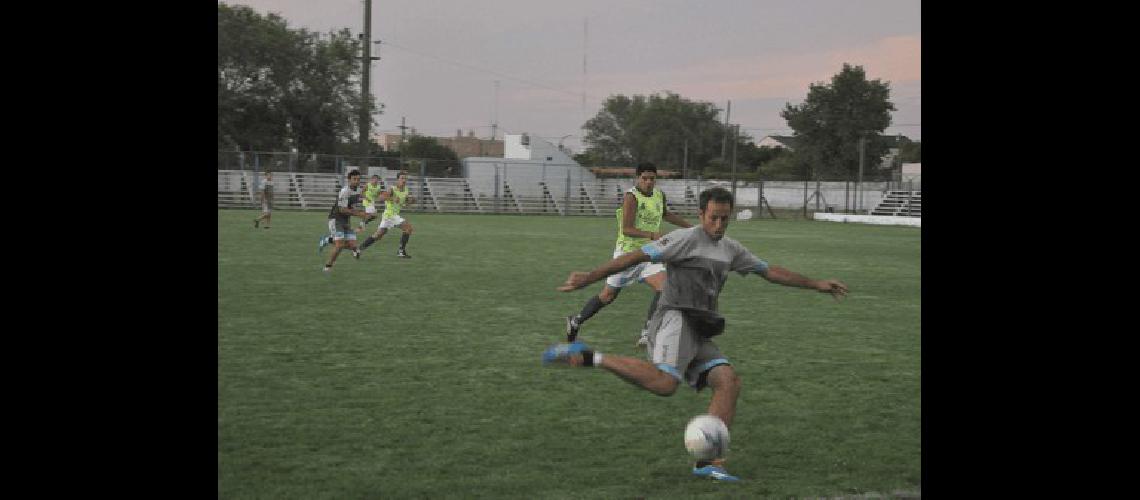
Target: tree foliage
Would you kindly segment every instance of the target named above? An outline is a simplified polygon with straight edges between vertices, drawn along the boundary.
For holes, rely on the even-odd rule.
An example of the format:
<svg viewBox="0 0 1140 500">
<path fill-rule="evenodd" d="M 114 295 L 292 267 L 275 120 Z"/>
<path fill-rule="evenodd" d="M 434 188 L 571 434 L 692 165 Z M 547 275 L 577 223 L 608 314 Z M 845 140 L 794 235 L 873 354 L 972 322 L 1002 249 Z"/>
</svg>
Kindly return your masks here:
<svg viewBox="0 0 1140 500">
<path fill-rule="evenodd" d="M 921 163 L 921 142 L 913 142 L 908 140 L 904 140 L 901 145 L 899 158 L 901 163 Z"/>
<path fill-rule="evenodd" d="M 806 100 L 798 106 L 787 104 L 781 114 L 798 139 L 796 154 L 806 168 L 805 173 L 810 177 L 854 178 L 859 169 L 860 139 L 866 135 L 864 175 L 875 168 L 888 148 L 886 142 L 874 139 L 892 122 L 890 112 L 896 109 L 889 100 L 890 84 L 877 79 L 868 81 L 863 67 L 845 64 L 841 71 L 832 77 L 830 84 L 810 84 Z"/>
<path fill-rule="evenodd" d="M 688 141 L 688 161 L 691 169 L 698 169 L 720 154 L 724 131 L 724 127 L 717 119 L 718 110 L 712 103 L 692 101 L 666 91 L 663 95 L 636 96 L 615 95 L 606 100 L 598 114 L 586 122 L 586 151 L 576 156 L 582 163 L 590 165 L 632 165 L 645 161 L 655 162 L 660 168 L 680 169 L 684 161 L 685 142 Z"/>
<path fill-rule="evenodd" d="M 370 118 L 376 106 L 372 95 L 367 103 L 362 100 L 359 85 L 361 69 L 359 59 L 361 44 L 347 28 L 324 35 L 303 29 L 291 29 L 283 18 L 273 13 L 262 16 L 247 6 L 218 3 L 218 148 L 229 149 L 235 147 L 248 150 L 288 150 L 294 148 L 301 152 L 341 153 L 354 152 L 361 108 L 367 106 Z"/>
</svg>

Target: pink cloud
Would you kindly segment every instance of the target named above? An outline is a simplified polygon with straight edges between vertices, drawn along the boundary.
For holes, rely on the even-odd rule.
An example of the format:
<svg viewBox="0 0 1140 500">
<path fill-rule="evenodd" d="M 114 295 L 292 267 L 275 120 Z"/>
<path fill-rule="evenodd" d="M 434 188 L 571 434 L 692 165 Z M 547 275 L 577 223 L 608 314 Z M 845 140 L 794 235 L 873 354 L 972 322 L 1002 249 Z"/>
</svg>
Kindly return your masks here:
<svg viewBox="0 0 1140 500">
<path fill-rule="evenodd" d="M 883 38 L 867 45 L 815 52 L 768 54 L 751 57 L 727 58 L 705 62 L 675 70 L 644 73 L 607 74 L 591 76 L 590 95 L 602 98 L 612 93 L 641 94 L 669 90 L 694 99 L 745 99 L 786 98 L 806 95 L 809 84 L 828 81 L 846 63 L 865 67 L 869 79 L 880 79 L 891 82 L 893 86 L 921 81 L 921 37 L 915 35 Z"/>
</svg>

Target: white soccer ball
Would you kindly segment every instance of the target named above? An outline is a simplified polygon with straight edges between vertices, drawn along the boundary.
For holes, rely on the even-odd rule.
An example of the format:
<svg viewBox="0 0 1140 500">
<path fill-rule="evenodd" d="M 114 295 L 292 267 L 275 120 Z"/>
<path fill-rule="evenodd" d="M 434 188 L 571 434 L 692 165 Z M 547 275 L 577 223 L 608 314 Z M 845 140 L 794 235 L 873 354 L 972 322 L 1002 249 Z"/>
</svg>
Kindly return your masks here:
<svg viewBox="0 0 1140 500">
<path fill-rule="evenodd" d="M 753 212 L 749 209 L 745 209 L 738 212 L 737 217 L 738 220 L 750 220 L 753 216 Z"/>
<path fill-rule="evenodd" d="M 698 460 L 710 460 L 724 457 L 727 453 L 730 439 L 728 428 L 720 418 L 709 414 L 697 416 L 690 420 L 685 430 L 684 439 L 685 446 L 691 455 Z"/>
</svg>

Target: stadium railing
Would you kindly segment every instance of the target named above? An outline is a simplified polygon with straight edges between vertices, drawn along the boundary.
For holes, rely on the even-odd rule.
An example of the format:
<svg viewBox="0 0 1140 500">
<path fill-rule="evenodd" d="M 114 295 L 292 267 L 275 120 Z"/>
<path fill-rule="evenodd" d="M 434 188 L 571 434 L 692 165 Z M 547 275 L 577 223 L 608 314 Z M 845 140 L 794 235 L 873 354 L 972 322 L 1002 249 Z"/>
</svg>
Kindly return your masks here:
<svg viewBox="0 0 1140 500">
<path fill-rule="evenodd" d="M 568 182 L 566 178 L 497 180 L 444 177 L 421 177 L 410 174 L 407 184 L 410 194 L 417 199 L 406 210 L 410 212 L 536 214 L 571 216 L 612 216 L 621 203 L 623 193 L 635 184 L 635 179 L 599 179 Z M 837 207 L 855 207 L 853 187 L 842 182 L 824 182 L 819 184 L 817 197 L 816 184 L 793 181 L 768 181 L 761 186 L 751 183 L 737 186 L 737 207 L 758 207 L 761 191 L 769 206 L 784 209 L 802 209 L 807 199 L 809 211 L 833 210 Z M 339 174 L 292 172 L 275 172 L 273 208 L 289 210 L 329 210 L 346 180 Z M 218 208 L 260 208 L 258 193 L 263 178 L 260 172 L 247 170 L 218 170 Z M 714 186 L 732 189 L 729 181 L 707 181 L 688 179 L 661 179 L 656 184 L 666 196 L 671 211 L 690 218 L 697 216 L 699 192 Z M 865 183 L 862 213 L 869 213 L 881 205 L 885 207 L 904 207 L 890 212 L 899 215 L 921 216 L 921 191 L 913 191 L 904 197 L 899 191 L 886 191 L 886 183 Z M 395 183 L 397 170 L 375 169 L 385 189 Z"/>
</svg>

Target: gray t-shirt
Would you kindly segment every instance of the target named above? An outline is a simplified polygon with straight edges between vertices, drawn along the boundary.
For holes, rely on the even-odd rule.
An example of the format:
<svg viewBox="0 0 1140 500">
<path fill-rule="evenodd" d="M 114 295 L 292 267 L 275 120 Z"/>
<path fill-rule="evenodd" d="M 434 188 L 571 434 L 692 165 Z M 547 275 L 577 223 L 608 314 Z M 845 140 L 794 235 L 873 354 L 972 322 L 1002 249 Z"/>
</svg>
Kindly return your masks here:
<svg viewBox="0 0 1140 500">
<path fill-rule="evenodd" d="M 751 273 L 766 273 L 769 263 L 757 257 L 737 241 L 727 237 L 715 241 L 698 225 L 689 228 L 677 229 L 660 238 L 641 247 L 653 262 L 661 262 L 666 264 L 667 279 L 659 303 L 658 308 L 677 309 L 699 312 L 717 312 L 718 298 L 731 270 L 744 275 Z"/>
</svg>

